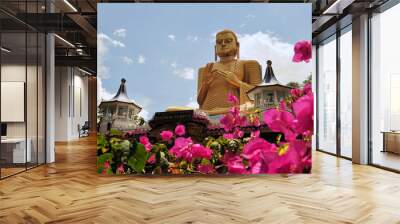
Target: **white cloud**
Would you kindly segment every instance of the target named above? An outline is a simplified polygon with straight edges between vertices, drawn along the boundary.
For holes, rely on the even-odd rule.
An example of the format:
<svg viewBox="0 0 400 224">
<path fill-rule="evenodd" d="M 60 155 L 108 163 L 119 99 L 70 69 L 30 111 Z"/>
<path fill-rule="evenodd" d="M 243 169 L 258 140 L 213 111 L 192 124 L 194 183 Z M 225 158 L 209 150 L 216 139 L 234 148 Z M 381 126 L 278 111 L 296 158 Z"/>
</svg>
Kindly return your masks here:
<svg viewBox="0 0 400 224">
<path fill-rule="evenodd" d="M 144 109 L 142 109 L 139 113 L 138 115 L 144 119 L 146 121 L 147 121 L 152 117 L 148 117 L 150 116 L 148 111 Z"/>
<path fill-rule="evenodd" d="M 187 40 L 193 42 L 195 42 L 199 40 L 199 38 L 200 37 L 196 36 L 189 35 L 188 37 L 187 35 Z"/>
<path fill-rule="evenodd" d="M 262 65 L 263 69 L 262 77 L 264 73 L 266 65 L 266 60 L 271 60 L 274 73 L 279 81 L 283 84 L 286 84 L 291 81 L 301 82 L 307 78 L 312 70 L 311 63 L 292 63 L 293 49 L 293 45 L 283 41 L 270 33 L 256 32 L 258 33 L 238 35 L 240 44 L 240 59 L 255 59 Z"/>
<path fill-rule="evenodd" d="M 97 77 L 97 105 L 99 105 L 102 100 L 107 100 L 111 99 L 114 95 L 106 90 L 102 85 L 102 79 L 99 77 Z"/>
<path fill-rule="evenodd" d="M 97 36 L 98 38 L 98 40 L 102 40 L 106 43 L 110 44 L 115 47 L 121 47 L 121 48 L 125 47 L 125 44 L 120 41 L 110 38 L 109 36 L 103 33 L 101 33 Z"/>
<path fill-rule="evenodd" d="M 242 28 L 246 26 L 246 23 L 243 23 L 238 27 Z"/>
<path fill-rule="evenodd" d="M 143 117 L 147 122 L 150 118 L 151 119 L 150 115 L 147 109 L 152 103 L 152 100 L 150 98 L 146 97 L 137 97 L 137 100 L 135 101 L 142 109 L 140 113 L 139 112 L 139 116 Z"/>
<path fill-rule="evenodd" d="M 199 107 L 197 100 L 197 95 L 196 95 L 192 97 L 190 97 L 189 101 L 186 106 L 189 107 L 196 109 L 200 108 Z"/>
<path fill-rule="evenodd" d="M 171 64 L 172 69 L 173 68 L 177 68 L 177 64 L 178 63 L 174 62 L 172 63 Z"/>
<path fill-rule="evenodd" d="M 120 47 L 122 48 L 126 46 L 121 42 L 111 38 L 107 35 L 103 33 L 100 33 L 97 37 L 97 69 L 98 67 L 97 77 L 104 79 L 108 79 L 110 77 L 109 73 L 110 71 L 109 67 L 105 65 L 105 61 L 110 47 Z"/>
<path fill-rule="evenodd" d="M 102 84 L 102 80 L 110 78 L 110 68 L 104 63 L 106 60 L 108 52 L 110 47 L 125 47 L 125 45 L 121 42 L 113 39 L 103 33 L 100 33 L 97 37 L 97 102 L 99 105 L 101 101 L 111 99 L 114 95 L 106 90 L 103 86 Z"/>
<path fill-rule="evenodd" d="M 124 56 L 122 59 L 125 64 L 129 65 L 133 63 L 133 59 L 129 58 L 131 57 Z"/>
<path fill-rule="evenodd" d="M 146 59 L 143 55 L 139 55 L 137 62 L 140 64 L 144 64 L 146 60 Z"/>
<path fill-rule="evenodd" d="M 97 66 L 97 77 L 104 79 L 106 79 L 110 78 L 110 68 L 107 66 L 103 64 L 103 62 L 98 59 Z"/>
<path fill-rule="evenodd" d="M 123 38 L 127 37 L 126 36 L 126 29 L 122 28 L 120 29 L 118 29 L 113 32 L 113 35 Z"/>
<path fill-rule="evenodd" d="M 172 34 L 168 35 L 168 38 L 172 40 L 173 41 L 175 41 L 176 36 Z"/>
<path fill-rule="evenodd" d="M 247 19 L 254 19 L 256 16 L 252 14 L 249 14 L 244 17 Z"/>
<path fill-rule="evenodd" d="M 176 69 L 172 72 L 179 77 L 184 78 L 182 79 L 193 80 L 194 78 L 195 70 L 193 68 L 189 67 L 186 67 L 182 69 Z"/>
<path fill-rule="evenodd" d="M 209 38 L 210 42 L 211 43 L 215 43 L 216 39 L 216 34 L 221 30 L 217 31 L 216 31 L 210 34 L 210 40 Z"/>
</svg>

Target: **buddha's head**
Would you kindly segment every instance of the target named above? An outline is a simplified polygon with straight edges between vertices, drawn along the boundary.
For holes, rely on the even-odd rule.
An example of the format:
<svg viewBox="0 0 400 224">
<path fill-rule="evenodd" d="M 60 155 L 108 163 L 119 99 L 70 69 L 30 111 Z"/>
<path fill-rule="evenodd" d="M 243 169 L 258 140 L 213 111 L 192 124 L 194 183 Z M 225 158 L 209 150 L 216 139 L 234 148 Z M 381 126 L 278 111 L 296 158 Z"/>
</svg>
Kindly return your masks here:
<svg viewBox="0 0 400 224">
<path fill-rule="evenodd" d="M 236 35 L 233 31 L 229 30 L 224 30 L 217 33 L 216 36 L 215 54 L 219 57 L 223 57 L 236 56 L 239 58 L 239 46 L 240 46 Z"/>
</svg>

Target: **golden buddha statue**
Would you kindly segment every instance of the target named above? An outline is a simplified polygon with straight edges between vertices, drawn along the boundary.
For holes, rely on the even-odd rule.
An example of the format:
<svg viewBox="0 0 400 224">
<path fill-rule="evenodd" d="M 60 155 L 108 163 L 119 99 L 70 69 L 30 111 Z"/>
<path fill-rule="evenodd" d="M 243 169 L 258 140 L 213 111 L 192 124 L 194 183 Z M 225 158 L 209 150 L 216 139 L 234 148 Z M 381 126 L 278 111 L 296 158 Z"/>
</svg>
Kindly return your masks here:
<svg viewBox="0 0 400 224">
<path fill-rule="evenodd" d="M 251 103 L 246 92 L 262 82 L 261 73 L 261 66 L 256 60 L 239 60 L 239 48 L 240 46 L 236 35 L 233 31 L 225 30 L 216 33 L 215 56 L 215 62 L 209 63 L 206 66 L 199 69 L 198 78 L 198 94 L 197 101 L 201 109 L 211 115 L 223 114 L 228 112 L 232 105 L 227 101 L 229 92 L 231 93 L 239 99 L 241 105 Z"/>
</svg>

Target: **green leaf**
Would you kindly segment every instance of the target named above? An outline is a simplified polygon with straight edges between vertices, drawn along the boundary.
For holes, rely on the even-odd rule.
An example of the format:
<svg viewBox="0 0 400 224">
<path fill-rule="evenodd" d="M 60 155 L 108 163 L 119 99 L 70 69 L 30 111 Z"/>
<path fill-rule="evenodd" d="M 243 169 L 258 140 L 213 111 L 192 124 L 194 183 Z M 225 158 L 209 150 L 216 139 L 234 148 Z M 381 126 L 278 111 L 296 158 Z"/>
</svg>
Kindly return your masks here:
<svg viewBox="0 0 400 224">
<path fill-rule="evenodd" d="M 132 167 L 137 173 L 142 173 L 146 163 L 147 153 L 144 146 L 141 144 L 137 144 L 135 152 L 135 154 L 130 157 L 128 161 L 128 165 Z"/>
<path fill-rule="evenodd" d="M 104 164 L 106 160 L 109 160 L 111 163 L 113 156 L 113 154 L 111 153 L 107 153 L 103 154 L 99 156 L 98 155 L 97 162 L 97 167 L 103 167 Z"/>
<path fill-rule="evenodd" d="M 100 134 L 102 135 L 98 135 L 97 138 L 97 149 L 108 148 L 108 144 L 107 140 L 104 135 Z"/>
<path fill-rule="evenodd" d="M 131 144 L 128 140 L 123 140 L 116 138 L 111 138 L 110 142 L 112 150 L 117 151 L 122 151 L 128 153 L 129 153 Z"/>
<path fill-rule="evenodd" d="M 110 131 L 110 135 L 115 136 L 121 136 L 122 134 L 122 132 L 118 130 L 114 129 L 111 129 Z"/>
<path fill-rule="evenodd" d="M 113 174 L 112 168 L 111 170 L 110 168 L 106 170 L 106 174 L 109 175 Z"/>
<path fill-rule="evenodd" d="M 127 140 L 125 140 L 120 143 L 121 150 L 125 152 L 129 152 L 131 143 Z"/>
</svg>

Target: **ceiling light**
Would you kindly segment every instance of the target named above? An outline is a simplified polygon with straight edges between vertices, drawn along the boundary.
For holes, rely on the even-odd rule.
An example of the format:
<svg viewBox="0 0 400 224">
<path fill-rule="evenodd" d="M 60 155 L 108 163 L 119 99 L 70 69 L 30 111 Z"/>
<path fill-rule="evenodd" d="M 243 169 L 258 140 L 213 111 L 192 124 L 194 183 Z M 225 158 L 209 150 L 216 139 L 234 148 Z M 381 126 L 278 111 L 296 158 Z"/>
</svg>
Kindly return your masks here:
<svg viewBox="0 0 400 224">
<path fill-rule="evenodd" d="M 75 45 L 74 45 L 70 42 L 60 36 L 56 34 L 54 34 L 55 36 L 56 37 L 65 43 L 73 48 L 75 48 Z"/>
<path fill-rule="evenodd" d="M 64 3 L 68 5 L 74 12 L 78 12 L 78 10 L 69 2 L 67 1 L 69 0 L 64 0 Z"/>
<path fill-rule="evenodd" d="M 353 0 L 337 0 L 325 10 L 324 11 L 322 14 L 326 15 L 327 14 L 342 14 L 344 9 L 350 5 L 355 1 Z"/>
<path fill-rule="evenodd" d="M 7 53 L 10 53 L 12 51 L 6 48 L 2 47 L 1 46 L 1 51 L 3 51 Z"/>
<path fill-rule="evenodd" d="M 78 67 L 78 71 L 79 70 L 84 73 L 90 76 L 93 75 L 87 71 L 82 69 Z"/>
</svg>

